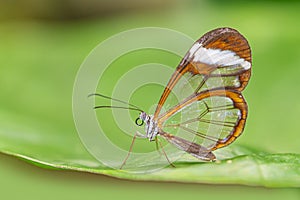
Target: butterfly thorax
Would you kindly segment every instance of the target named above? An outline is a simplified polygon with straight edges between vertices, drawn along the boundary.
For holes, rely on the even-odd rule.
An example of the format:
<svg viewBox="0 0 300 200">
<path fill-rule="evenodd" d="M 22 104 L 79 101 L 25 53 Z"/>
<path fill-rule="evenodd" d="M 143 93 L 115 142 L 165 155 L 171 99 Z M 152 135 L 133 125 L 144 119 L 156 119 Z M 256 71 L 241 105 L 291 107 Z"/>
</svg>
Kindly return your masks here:
<svg viewBox="0 0 300 200">
<path fill-rule="evenodd" d="M 150 141 L 154 141 L 155 139 L 155 138 L 159 132 L 159 130 L 158 126 L 157 121 L 155 121 L 152 115 L 148 115 L 147 113 L 143 112 L 142 112 L 139 117 L 145 124 L 145 130 L 146 136 L 149 140 Z"/>
</svg>

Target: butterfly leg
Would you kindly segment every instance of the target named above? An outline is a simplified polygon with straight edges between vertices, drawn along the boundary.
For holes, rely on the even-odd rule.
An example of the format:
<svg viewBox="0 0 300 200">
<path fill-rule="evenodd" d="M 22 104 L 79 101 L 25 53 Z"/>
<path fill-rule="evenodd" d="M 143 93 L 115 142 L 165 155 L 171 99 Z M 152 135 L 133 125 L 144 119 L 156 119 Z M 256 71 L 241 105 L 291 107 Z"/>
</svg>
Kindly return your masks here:
<svg viewBox="0 0 300 200">
<path fill-rule="evenodd" d="M 167 161 L 169 162 L 170 166 L 174 167 L 175 169 L 175 165 L 173 164 L 172 164 L 167 155 L 166 152 L 165 152 L 161 142 L 158 137 L 156 140 L 159 144 L 162 151 Z"/>
<path fill-rule="evenodd" d="M 132 151 L 134 143 L 137 137 L 146 138 L 146 136 L 138 132 L 137 131 L 133 137 L 130 147 L 128 153 L 123 162 L 120 168 L 121 169 L 125 166 L 126 162 L 128 159 Z"/>
<path fill-rule="evenodd" d="M 158 142 L 159 138 L 157 136 L 155 137 L 156 149 L 161 156 L 162 154 L 159 148 L 159 140 Z"/>
</svg>

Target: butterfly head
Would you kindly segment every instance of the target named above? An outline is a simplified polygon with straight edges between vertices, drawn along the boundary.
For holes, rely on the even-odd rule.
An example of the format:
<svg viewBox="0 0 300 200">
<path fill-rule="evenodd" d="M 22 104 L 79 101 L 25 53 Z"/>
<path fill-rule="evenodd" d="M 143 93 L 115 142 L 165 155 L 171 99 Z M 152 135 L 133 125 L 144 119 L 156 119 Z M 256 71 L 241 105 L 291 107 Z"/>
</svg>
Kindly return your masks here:
<svg viewBox="0 0 300 200">
<path fill-rule="evenodd" d="M 149 140 L 150 141 L 154 141 L 156 136 L 158 133 L 158 128 L 157 123 L 158 122 L 154 121 L 153 116 L 146 114 L 148 113 L 142 112 L 141 112 L 139 116 L 135 121 L 136 125 L 141 126 L 145 123 L 145 128 L 146 136 Z"/>
<path fill-rule="evenodd" d="M 141 112 L 139 116 L 135 121 L 136 125 L 141 126 L 143 125 L 146 120 L 147 116 L 148 116 L 145 112 Z"/>
</svg>

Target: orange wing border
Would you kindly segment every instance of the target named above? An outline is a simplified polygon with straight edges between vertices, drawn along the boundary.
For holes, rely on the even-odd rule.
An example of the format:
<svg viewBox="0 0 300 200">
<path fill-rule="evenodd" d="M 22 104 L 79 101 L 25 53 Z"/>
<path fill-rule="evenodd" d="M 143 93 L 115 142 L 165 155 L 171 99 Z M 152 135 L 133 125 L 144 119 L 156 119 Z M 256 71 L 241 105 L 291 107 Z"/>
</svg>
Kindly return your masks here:
<svg viewBox="0 0 300 200">
<path fill-rule="evenodd" d="M 221 90 L 218 89 L 214 90 L 208 90 L 201 92 L 194 96 L 187 99 L 183 102 L 175 106 L 158 118 L 158 127 L 162 127 L 163 123 L 171 116 L 180 110 L 194 102 L 203 100 L 210 97 L 220 96 L 221 97 L 227 97 L 231 99 L 233 103 L 234 108 L 239 109 L 241 113 L 236 123 L 231 132 L 227 137 L 223 139 L 219 139 L 216 143 L 210 150 L 211 151 L 224 147 L 230 144 L 237 138 L 241 135 L 244 129 L 247 117 L 248 111 L 248 107 L 246 102 L 244 98 L 240 92 L 239 91 L 229 90 Z M 160 131 L 163 132 L 163 130 Z"/>
</svg>

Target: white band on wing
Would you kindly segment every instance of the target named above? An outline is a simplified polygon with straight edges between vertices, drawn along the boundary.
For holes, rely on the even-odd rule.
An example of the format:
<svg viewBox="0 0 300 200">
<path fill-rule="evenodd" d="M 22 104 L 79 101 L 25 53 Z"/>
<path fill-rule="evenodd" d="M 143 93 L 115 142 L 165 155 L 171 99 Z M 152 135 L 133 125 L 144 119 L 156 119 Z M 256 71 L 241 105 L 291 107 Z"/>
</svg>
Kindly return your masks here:
<svg viewBox="0 0 300 200">
<path fill-rule="evenodd" d="M 194 62 L 199 62 L 211 65 L 216 65 L 220 67 L 223 67 L 235 65 L 239 65 L 246 70 L 250 69 L 251 67 L 251 63 L 240 57 L 234 52 L 229 50 L 213 49 L 208 49 L 204 47 L 201 46 L 203 45 L 197 42 L 192 47 L 189 52 L 189 57 L 193 59 Z"/>
</svg>

